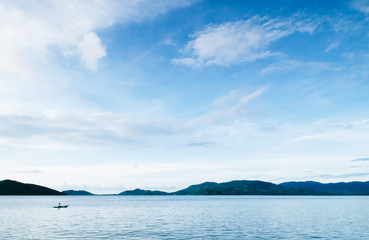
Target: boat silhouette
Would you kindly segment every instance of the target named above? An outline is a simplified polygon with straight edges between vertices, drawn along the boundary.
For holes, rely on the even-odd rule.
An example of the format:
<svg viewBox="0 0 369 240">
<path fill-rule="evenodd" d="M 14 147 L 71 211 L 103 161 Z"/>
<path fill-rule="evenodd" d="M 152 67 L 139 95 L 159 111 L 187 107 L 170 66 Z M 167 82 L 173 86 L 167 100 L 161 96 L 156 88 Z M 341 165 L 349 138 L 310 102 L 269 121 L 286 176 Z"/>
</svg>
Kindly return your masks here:
<svg viewBox="0 0 369 240">
<path fill-rule="evenodd" d="M 58 206 L 54 206 L 54 208 L 59 208 L 57 209 L 62 208 L 66 208 L 70 205 L 60 205 L 60 202 Z"/>
</svg>

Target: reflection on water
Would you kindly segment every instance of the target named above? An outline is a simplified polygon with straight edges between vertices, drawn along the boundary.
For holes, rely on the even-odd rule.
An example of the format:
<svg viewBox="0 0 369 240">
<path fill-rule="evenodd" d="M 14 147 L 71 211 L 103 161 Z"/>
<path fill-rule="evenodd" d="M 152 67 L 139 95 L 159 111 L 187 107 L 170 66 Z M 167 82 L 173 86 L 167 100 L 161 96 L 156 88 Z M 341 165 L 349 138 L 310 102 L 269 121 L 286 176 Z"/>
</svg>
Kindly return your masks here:
<svg viewBox="0 0 369 240">
<path fill-rule="evenodd" d="M 329 239 L 367 239 L 369 232 L 367 217 L 369 216 L 369 197 L 363 196 L 331 196 L 325 197 L 313 196 L 168 196 L 0 196 L 0 239 L 155 239 L 310 239 L 314 238 Z M 60 202 L 70 207 L 60 209 L 52 208 Z"/>
</svg>

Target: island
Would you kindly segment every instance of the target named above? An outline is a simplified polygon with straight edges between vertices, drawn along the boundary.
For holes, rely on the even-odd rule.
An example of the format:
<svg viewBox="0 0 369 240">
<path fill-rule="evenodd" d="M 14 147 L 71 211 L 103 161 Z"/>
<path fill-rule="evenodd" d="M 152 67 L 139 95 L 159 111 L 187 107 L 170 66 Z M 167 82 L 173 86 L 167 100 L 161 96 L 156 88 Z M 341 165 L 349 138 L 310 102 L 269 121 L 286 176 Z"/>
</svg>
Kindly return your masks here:
<svg viewBox="0 0 369 240">
<path fill-rule="evenodd" d="M 33 184 L 23 183 L 12 180 L 7 179 L 5 180 L 0 181 L 0 195 L 66 195 L 66 193 L 60 192 L 56 190 L 38 185 Z"/>
<path fill-rule="evenodd" d="M 236 180 L 228 182 L 221 183 L 209 182 L 205 182 L 201 184 L 189 186 L 188 188 L 172 193 L 172 194 L 177 195 L 313 195 L 317 193 L 311 190 L 303 189 L 295 189 L 285 188 L 269 182 L 260 181 L 256 180 Z"/>
<path fill-rule="evenodd" d="M 315 192 L 320 193 L 324 193 L 338 195 L 369 195 L 369 181 L 365 182 L 360 182 L 356 181 L 352 182 L 327 183 L 322 183 L 313 181 L 306 181 L 302 182 L 285 182 L 278 185 L 286 188 L 303 189 L 308 189 Z"/>
<path fill-rule="evenodd" d="M 143 190 L 141 190 L 143 189 L 137 189 L 133 190 L 129 190 L 119 193 L 119 195 L 168 195 L 171 194 L 166 192 L 160 191 Z"/>
<path fill-rule="evenodd" d="M 68 195 L 76 195 L 81 196 L 81 195 L 85 196 L 94 195 L 94 194 L 84 190 L 64 190 L 66 191 L 61 191 L 64 193 Z"/>
</svg>

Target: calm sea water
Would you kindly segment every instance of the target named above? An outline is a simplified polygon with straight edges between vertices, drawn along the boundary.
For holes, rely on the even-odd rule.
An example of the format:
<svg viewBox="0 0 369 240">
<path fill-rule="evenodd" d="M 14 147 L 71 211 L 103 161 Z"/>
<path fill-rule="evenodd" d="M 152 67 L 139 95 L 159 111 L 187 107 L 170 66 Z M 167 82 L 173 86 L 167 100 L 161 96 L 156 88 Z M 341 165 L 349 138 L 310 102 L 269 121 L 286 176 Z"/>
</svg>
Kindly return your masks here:
<svg viewBox="0 0 369 240">
<path fill-rule="evenodd" d="M 312 239 L 316 238 L 325 239 L 369 239 L 369 197 L 363 196 L 328 197 L 278 196 L 61 196 L 0 196 L 0 239 Z M 53 209 L 59 203 L 71 205 L 65 209 Z"/>
</svg>

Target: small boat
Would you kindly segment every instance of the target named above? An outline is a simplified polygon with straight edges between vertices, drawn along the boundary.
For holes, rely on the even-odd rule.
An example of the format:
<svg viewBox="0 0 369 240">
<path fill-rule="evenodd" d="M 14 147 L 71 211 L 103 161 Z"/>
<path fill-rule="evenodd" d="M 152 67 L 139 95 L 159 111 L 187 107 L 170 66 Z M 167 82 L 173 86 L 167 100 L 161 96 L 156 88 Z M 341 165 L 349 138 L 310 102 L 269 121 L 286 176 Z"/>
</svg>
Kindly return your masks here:
<svg viewBox="0 0 369 240">
<path fill-rule="evenodd" d="M 59 208 L 57 209 L 62 208 L 66 208 L 70 205 L 61 205 L 57 206 L 54 206 L 54 208 Z"/>
</svg>

